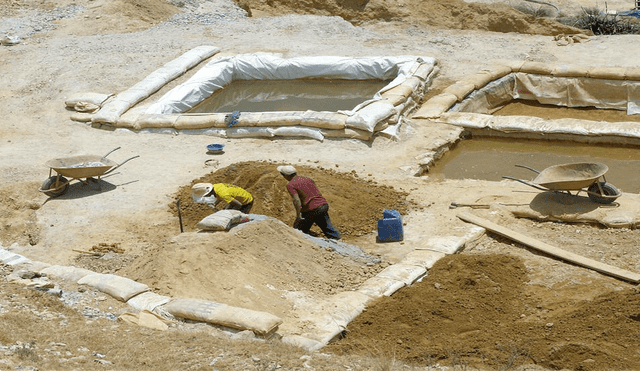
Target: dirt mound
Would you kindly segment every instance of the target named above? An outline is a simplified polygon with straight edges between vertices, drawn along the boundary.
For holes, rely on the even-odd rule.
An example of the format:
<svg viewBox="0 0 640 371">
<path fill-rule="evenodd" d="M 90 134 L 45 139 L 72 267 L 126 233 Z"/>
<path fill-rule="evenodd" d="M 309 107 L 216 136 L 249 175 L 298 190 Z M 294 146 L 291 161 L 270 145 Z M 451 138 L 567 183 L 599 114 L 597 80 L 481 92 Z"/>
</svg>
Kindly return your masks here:
<svg viewBox="0 0 640 371">
<path fill-rule="evenodd" d="M 338 292 L 357 288 L 360 284 L 384 268 L 379 264 L 368 264 L 320 247 L 308 239 L 301 233 L 276 220 L 268 219 L 251 222 L 234 227 L 228 232 L 206 233 L 184 233 L 155 251 L 147 253 L 124 270 L 126 274 L 153 287 L 159 293 L 174 297 L 187 297 L 205 299 L 241 307 L 268 312 L 285 317 L 292 305 L 284 296 L 289 292 L 302 292 L 322 297 Z"/>
<path fill-rule="evenodd" d="M 423 365 L 438 362 L 496 369 L 507 365 L 534 364 L 552 369 L 601 370 L 620 364 L 625 369 L 639 369 L 640 363 L 635 350 L 640 343 L 636 335 L 640 329 L 640 296 L 634 287 L 604 294 L 594 299 L 576 300 L 556 308 L 543 299 L 549 292 L 541 287 L 529 284 L 528 271 L 521 258 L 500 254 L 482 254 L 478 255 L 450 255 L 438 261 L 423 280 L 373 304 L 350 324 L 345 338 L 327 348 L 338 353 L 365 354 L 383 349 L 399 361 Z"/>
<path fill-rule="evenodd" d="M 404 215 L 414 204 L 407 199 L 407 193 L 398 191 L 388 186 L 380 185 L 372 181 L 359 178 L 356 173 L 342 173 L 328 169 L 295 164 L 299 174 L 313 179 L 330 205 L 329 213 L 334 224 L 341 232 L 344 240 L 372 233 L 377 227 L 377 220 L 381 218 L 384 209 L 395 209 Z M 215 211 L 209 206 L 193 203 L 191 196 L 191 185 L 201 182 L 217 183 L 222 182 L 236 185 L 249 191 L 254 198 L 254 205 L 250 213 L 266 215 L 280 220 L 291 226 L 295 218 L 295 211 L 290 197 L 286 189 L 286 180 L 276 171 L 277 164 L 266 162 L 240 162 L 194 180 L 192 184 L 181 187 L 175 199 L 180 201 L 183 224 L 186 231 L 194 231 L 198 222 Z M 177 215 L 177 205 L 173 202 L 170 207 Z M 322 234 L 316 226 L 311 230 L 316 234 Z"/>
<path fill-rule="evenodd" d="M 450 29 L 481 30 L 499 32 L 511 32 L 546 35 L 569 34 L 585 32 L 559 23 L 552 19 L 532 16 L 523 13 L 508 5 L 498 3 L 492 4 L 467 3 L 461 0 L 430 1 L 412 0 L 397 2 L 381 0 L 366 1 L 360 0 L 343 1 L 293 0 L 273 0 L 265 2 L 260 0 L 243 0 L 239 1 L 252 9 L 256 9 L 270 15 L 280 15 L 289 13 L 308 14 L 327 16 L 339 16 L 355 24 L 370 21 L 400 21 L 410 24 Z"/>
</svg>

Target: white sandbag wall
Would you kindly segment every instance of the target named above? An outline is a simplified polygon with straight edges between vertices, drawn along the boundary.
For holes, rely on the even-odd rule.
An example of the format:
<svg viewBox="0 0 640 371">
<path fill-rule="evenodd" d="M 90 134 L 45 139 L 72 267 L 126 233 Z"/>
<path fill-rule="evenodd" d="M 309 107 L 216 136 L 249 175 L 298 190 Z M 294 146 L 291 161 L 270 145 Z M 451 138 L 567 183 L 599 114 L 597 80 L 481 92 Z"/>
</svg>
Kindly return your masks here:
<svg viewBox="0 0 640 371">
<path fill-rule="evenodd" d="M 368 141 L 377 133 L 402 122 L 403 118 L 417 107 L 437 70 L 435 59 L 410 56 L 353 58 L 331 56 L 284 59 L 272 54 L 258 53 L 217 59 L 208 63 L 186 82 L 171 90 L 143 112 L 134 114 L 129 108 L 161 87 L 164 80 L 158 76 L 167 76 L 167 65 L 127 91 L 107 101 L 97 113 L 76 112 L 71 116 L 74 121 L 90 122 L 95 126 L 145 131 L 214 135 L 229 138 L 261 137 L 265 138 L 280 137 L 307 138 L 321 141 L 325 138 L 344 138 Z M 218 90 L 236 80 L 269 79 L 279 80 L 313 78 L 364 80 L 378 79 L 392 81 L 369 100 L 349 111 L 329 112 L 306 111 L 296 112 L 242 112 L 233 126 L 229 127 L 224 113 L 192 114 L 186 112 Z M 176 69 L 172 69 L 171 79 L 178 75 Z"/>
</svg>

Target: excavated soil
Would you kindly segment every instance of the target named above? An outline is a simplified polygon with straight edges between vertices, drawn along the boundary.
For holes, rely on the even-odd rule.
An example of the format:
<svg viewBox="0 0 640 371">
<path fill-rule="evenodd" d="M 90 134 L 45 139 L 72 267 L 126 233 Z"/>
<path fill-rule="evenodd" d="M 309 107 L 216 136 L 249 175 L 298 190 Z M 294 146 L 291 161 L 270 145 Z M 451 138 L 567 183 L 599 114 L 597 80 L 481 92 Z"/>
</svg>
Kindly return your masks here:
<svg viewBox="0 0 640 371">
<path fill-rule="evenodd" d="M 328 350 L 344 353 L 370 355 L 374 349 L 408 364 L 422 365 L 445 361 L 454 366 L 471 366 L 498 370 L 525 364 L 534 364 L 551 369 L 587 370 L 640 369 L 638 354 L 640 323 L 640 294 L 634 286 L 592 297 L 559 299 L 561 303 L 553 303 L 548 300 L 550 289 L 531 283 L 531 271 L 521 257 L 505 254 L 480 254 L 450 255 L 438 261 L 422 281 L 372 305 L 349 325 L 343 339 L 328 346 Z"/>
<path fill-rule="evenodd" d="M 295 165 L 299 175 L 310 177 L 314 180 L 330 206 L 329 212 L 333 223 L 341 232 L 345 241 L 371 233 L 375 231 L 378 219 L 382 219 L 383 209 L 395 209 L 404 215 L 417 205 L 407 199 L 408 193 L 396 190 L 389 186 L 381 185 L 370 179 L 361 178 L 355 173 L 342 173 L 332 169 L 302 165 Z M 233 165 L 216 171 L 194 180 L 192 184 L 181 187 L 176 196 L 176 201 L 180 200 L 180 207 L 185 231 L 194 231 L 198 222 L 215 211 L 210 206 L 194 203 L 191 197 L 191 185 L 202 182 L 234 184 L 248 191 L 255 198 L 251 213 L 269 216 L 280 220 L 289 225 L 293 224 L 295 213 L 290 195 L 286 189 L 286 180 L 275 170 L 280 164 L 265 162 L 240 162 Z M 311 233 L 316 236 L 323 236 L 319 228 L 314 226 Z M 177 203 L 173 203 L 169 206 L 177 215 Z"/>
</svg>

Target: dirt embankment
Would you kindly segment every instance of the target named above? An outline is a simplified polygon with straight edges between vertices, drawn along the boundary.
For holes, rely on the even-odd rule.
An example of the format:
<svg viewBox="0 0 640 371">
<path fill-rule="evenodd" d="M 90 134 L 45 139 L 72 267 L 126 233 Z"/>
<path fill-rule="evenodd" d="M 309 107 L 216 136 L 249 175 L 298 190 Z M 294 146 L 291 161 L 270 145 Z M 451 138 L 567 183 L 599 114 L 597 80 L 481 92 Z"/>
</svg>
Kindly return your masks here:
<svg viewBox="0 0 640 371">
<path fill-rule="evenodd" d="M 339 16 L 355 24 L 371 21 L 384 21 L 391 22 L 396 21 L 423 26 L 448 29 L 480 30 L 507 33 L 512 32 L 529 34 L 548 35 L 585 33 L 586 31 L 563 25 L 550 18 L 536 17 L 532 15 L 522 13 L 511 6 L 499 3 L 490 4 L 468 3 L 461 0 L 433 1 L 414 0 L 400 1 L 375 0 L 371 1 L 361 0 L 342 1 L 332 0 L 328 1 L 308 0 L 303 1 L 293 0 L 271 0 L 266 2 L 258 0 L 238 0 L 245 7 L 258 10 L 269 15 L 275 15 L 287 13 L 312 14 L 326 16 Z"/>
<path fill-rule="evenodd" d="M 640 330 L 640 295 L 634 287 L 604 294 L 591 300 L 575 300 L 556 305 L 546 299 L 550 290 L 529 283 L 529 270 L 523 260 L 514 256 L 495 254 L 450 255 L 437 262 L 424 280 L 372 305 L 349 325 L 344 339 L 328 346 L 326 350 L 340 353 L 369 355 L 372 350 L 388 352 L 387 356 L 409 364 L 430 365 L 440 362 L 449 363 L 453 366 L 472 366 L 484 369 L 506 369 L 524 364 L 535 364 L 549 369 L 598 370 L 617 368 L 628 370 L 640 368 L 640 361 L 637 355 L 638 340 L 636 335 Z"/>
</svg>

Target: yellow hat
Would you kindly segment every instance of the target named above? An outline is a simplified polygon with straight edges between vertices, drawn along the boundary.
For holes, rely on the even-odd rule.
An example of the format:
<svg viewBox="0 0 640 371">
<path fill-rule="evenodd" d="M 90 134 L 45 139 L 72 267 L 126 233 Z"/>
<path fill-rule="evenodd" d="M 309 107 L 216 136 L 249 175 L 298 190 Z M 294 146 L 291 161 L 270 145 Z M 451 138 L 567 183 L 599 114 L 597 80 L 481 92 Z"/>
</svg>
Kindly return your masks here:
<svg viewBox="0 0 640 371">
<path fill-rule="evenodd" d="M 193 184 L 191 194 L 193 199 L 195 203 L 200 203 L 204 200 L 201 199 L 206 195 L 211 192 L 213 188 L 213 184 L 209 183 L 198 183 L 194 185 Z"/>
</svg>

